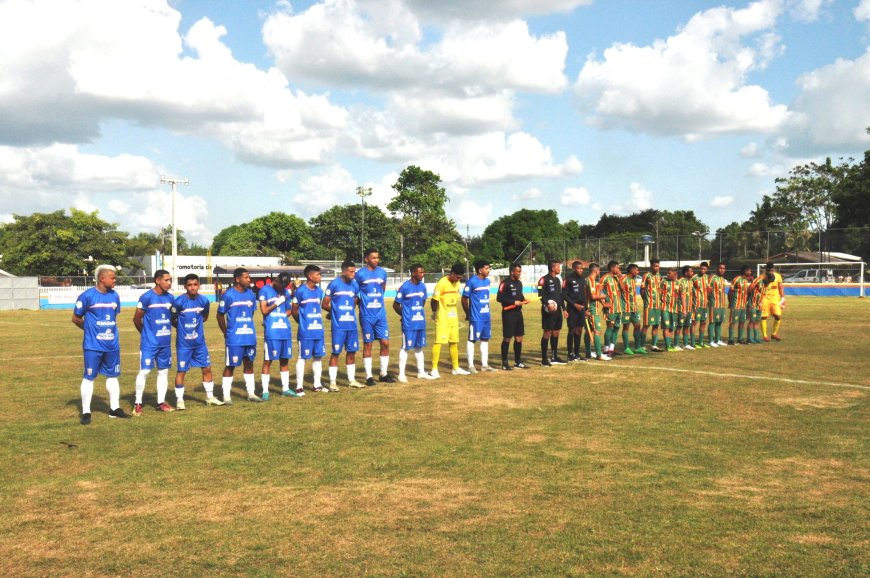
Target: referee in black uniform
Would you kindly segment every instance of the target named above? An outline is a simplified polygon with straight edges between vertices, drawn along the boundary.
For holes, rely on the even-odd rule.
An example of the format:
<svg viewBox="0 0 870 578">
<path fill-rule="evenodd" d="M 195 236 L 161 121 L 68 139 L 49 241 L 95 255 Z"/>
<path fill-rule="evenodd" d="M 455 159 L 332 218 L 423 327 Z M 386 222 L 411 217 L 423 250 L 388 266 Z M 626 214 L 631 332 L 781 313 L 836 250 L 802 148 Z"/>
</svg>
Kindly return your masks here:
<svg viewBox="0 0 870 578">
<path fill-rule="evenodd" d="M 580 345 L 585 323 L 586 307 L 586 295 L 583 274 L 583 267 L 581 261 L 573 261 L 572 266 L 572 272 L 566 276 L 563 286 L 563 293 L 568 313 L 567 320 L 568 329 L 567 344 L 567 361 L 572 362 L 580 360 Z"/>
<path fill-rule="evenodd" d="M 561 262 L 553 260 L 548 263 L 549 273 L 539 279 L 537 289 L 541 299 L 542 323 L 543 333 L 541 343 L 542 366 L 549 366 L 555 364 L 565 364 L 566 362 L 557 355 L 559 333 L 562 327 L 563 319 L 567 314 L 563 307 L 562 287 L 561 280 L 558 276 L 561 271 Z M 547 353 L 548 343 L 552 353 L 552 357 L 548 357 Z"/>
<path fill-rule="evenodd" d="M 514 338 L 514 367 L 524 369 L 528 367 L 522 361 L 522 344 L 524 333 L 524 320 L 521 307 L 527 302 L 523 294 L 523 287 L 521 279 L 522 267 L 517 263 L 512 263 L 509 268 L 509 279 L 501 282 L 497 294 L 497 300 L 503 307 L 502 314 L 503 340 L 501 346 L 502 370 L 512 370 L 508 362 L 508 355 L 510 340 Z"/>
</svg>

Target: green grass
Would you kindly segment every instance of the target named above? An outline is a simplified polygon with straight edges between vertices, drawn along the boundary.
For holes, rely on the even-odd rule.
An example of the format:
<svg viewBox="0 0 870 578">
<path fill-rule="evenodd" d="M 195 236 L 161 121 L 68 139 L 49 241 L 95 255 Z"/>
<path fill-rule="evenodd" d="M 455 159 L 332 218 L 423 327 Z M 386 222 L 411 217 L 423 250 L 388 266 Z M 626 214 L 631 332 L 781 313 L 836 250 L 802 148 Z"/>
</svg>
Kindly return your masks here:
<svg viewBox="0 0 870 578">
<path fill-rule="evenodd" d="M 81 333 L 69 322 L 69 312 L 1 312 L 2 348 L 0 511 L 0 576 L 118 575 L 373 575 L 377 576 L 560 575 L 866 575 L 870 570 L 870 461 L 868 457 L 870 301 L 854 299 L 791 298 L 780 343 L 628 358 L 613 361 L 453 378 L 442 358 L 442 380 L 321 395 L 207 409 L 201 387 L 188 392 L 188 411 L 160 415 L 149 406 L 140 420 L 108 420 L 102 378 L 97 383 L 92 426 L 78 426 Z M 132 399 L 138 341 L 127 309 L 122 320 L 122 403 L 127 409 Z M 528 310 L 526 358 L 537 360 L 539 335 L 536 312 Z M 221 358 L 216 323 L 209 323 L 209 338 L 217 362 Z M 153 407 L 155 376 L 151 375 L 145 401 Z M 237 374 L 235 395 L 243 391 Z"/>
</svg>

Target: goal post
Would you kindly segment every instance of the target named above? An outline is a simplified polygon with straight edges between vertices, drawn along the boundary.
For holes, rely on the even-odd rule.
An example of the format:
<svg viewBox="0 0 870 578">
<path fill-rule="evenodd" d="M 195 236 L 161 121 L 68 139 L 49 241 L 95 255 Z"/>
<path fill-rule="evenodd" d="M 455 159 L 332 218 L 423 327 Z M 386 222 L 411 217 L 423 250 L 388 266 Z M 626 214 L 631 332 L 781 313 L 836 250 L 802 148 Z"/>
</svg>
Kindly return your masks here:
<svg viewBox="0 0 870 578">
<path fill-rule="evenodd" d="M 786 293 L 801 295 L 837 296 L 856 295 L 860 297 L 866 297 L 867 275 L 866 263 L 862 261 L 847 262 L 775 263 L 776 269 L 780 274 L 787 289 Z M 764 264 L 759 262 L 756 273 L 759 277 L 763 273 Z"/>
</svg>

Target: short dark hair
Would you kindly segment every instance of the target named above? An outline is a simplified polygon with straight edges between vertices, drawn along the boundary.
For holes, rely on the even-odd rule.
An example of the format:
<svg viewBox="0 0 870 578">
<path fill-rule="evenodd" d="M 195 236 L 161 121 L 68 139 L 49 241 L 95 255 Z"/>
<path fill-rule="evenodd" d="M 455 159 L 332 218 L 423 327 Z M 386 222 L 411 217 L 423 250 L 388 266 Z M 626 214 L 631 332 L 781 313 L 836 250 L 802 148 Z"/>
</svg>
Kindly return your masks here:
<svg viewBox="0 0 870 578">
<path fill-rule="evenodd" d="M 548 262 L 548 270 L 551 271 L 553 270 L 555 265 L 561 265 L 563 261 L 559 260 L 551 260 L 549 261 Z"/>
<path fill-rule="evenodd" d="M 450 273 L 456 274 L 461 276 L 465 274 L 465 270 L 464 266 L 460 263 L 454 263 L 450 269 Z"/>
<path fill-rule="evenodd" d="M 578 265 L 582 265 L 582 262 L 578 260 L 576 260 L 572 262 L 571 267 L 573 269 L 577 267 Z"/>
<path fill-rule="evenodd" d="M 234 280 L 241 278 L 245 273 L 248 273 L 247 269 L 241 267 L 237 268 L 233 271 L 233 276 Z"/>
<path fill-rule="evenodd" d="M 160 269 L 156 271 L 155 270 L 153 277 L 154 282 L 158 281 L 157 280 L 162 278 L 167 275 L 170 275 L 170 272 L 164 269 Z"/>
<path fill-rule="evenodd" d="M 772 262 L 767 262 L 765 265 L 765 269 L 769 270 L 775 268 L 775 264 Z"/>
<path fill-rule="evenodd" d="M 658 258 L 654 258 L 650 260 L 650 265 L 656 264 L 660 264 L 660 259 Z"/>
<path fill-rule="evenodd" d="M 607 265 L 607 269 L 610 270 L 615 266 L 619 265 L 619 262 L 618 262 L 614 260 L 610 260 Z"/>
<path fill-rule="evenodd" d="M 481 269 L 489 265 L 490 264 L 488 261 L 484 260 L 480 259 L 482 260 L 476 260 L 474 263 L 475 272 L 479 273 Z"/>
<path fill-rule="evenodd" d="M 419 263 L 415 263 L 410 266 L 409 270 L 412 274 L 413 273 L 419 269 L 423 269 L 423 265 Z"/>
<path fill-rule="evenodd" d="M 183 281 L 185 285 L 190 281 L 195 280 L 198 282 L 200 280 L 198 275 L 194 273 L 189 273 L 184 277 Z"/>
<path fill-rule="evenodd" d="M 287 272 L 282 272 L 277 275 L 275 280 L 283 287 L 286 289 L 289 285 L 291 281 L 290 276 Z"/>
<path fill-rule="evenodd" d="M 521 269 L 522 267 L 521 263 L 514 262 L 510 264 L 509 268 L 509 272 L 512 272 L 517 269 Z"/>
<path fill-rule="evenodd" d="M 634 263 L 632 263 L 627 266 L 626 270 L 629 271 L 633 268 L 638 269 L 639 269 L 638 265 Z"/>
<path fill-rule="evenodd" d="M 343 271 L 351 267 L 355 267 L 355 262 L 351 260 L 346 260 L 341 263 L 341 270 Z"/>
<path fill-rule="evenodd" d="M 600 265 L 598 263 L 594 262 L 593 262 L 588 265 L 588 270 L 591 271 L 595 269 L 600 269 Z"/>
<path fill-rule="evenodd" d="M 315 272 L 319 272 L 321 270 L 318 266 L 313 264 L 309 264 L 304 268 L 303 273 L 306 277 L 311 273 Z"/>
<path fill-rule="evenodd" d="M 693 268 L 689 265 L 684 265 L 681 269 L 682 273 L 684 274 L 691 270 Z"/>
<path fill-rule="evenodd" d="M 724 261 L 719 261 L 716 267 L 724 265 L 727 267 L 727 263 Z"/>
<path fill-rule="evenodd" d="M 748 270 L 749 271 L 751 272 L 752 268 L 748 265 L 743 265 L 740 270 L 741 274 L 745 274 Z"/>
<path fill-rule="evenodd" d="M 676 273 L 677 272 L 677 268 L 675 267 L 669 267 L 668 269 L 668 273 L 672 272 Z"/>
<path fill-rule="evenodd" d="M 709 267 L 709 263 L 705 261 L 704 261 L 700 263 L 700 267 Z"/>
<path fill-rule="evenodd" d="M 371 248 L 367 248 L 364 252 L 364 258 L 370 257 L 369 256 L 373 253 L 379 253 L 378 249 L 369 247 Z"/>
</svg>

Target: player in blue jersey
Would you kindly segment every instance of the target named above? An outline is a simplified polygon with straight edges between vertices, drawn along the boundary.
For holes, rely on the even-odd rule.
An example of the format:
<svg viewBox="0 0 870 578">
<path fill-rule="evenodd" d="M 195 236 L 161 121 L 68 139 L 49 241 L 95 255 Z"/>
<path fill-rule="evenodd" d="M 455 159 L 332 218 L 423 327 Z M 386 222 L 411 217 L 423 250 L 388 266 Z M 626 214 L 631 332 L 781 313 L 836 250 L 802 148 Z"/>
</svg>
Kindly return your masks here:
<svg viewBox="0 0 870 578">
<path fill-rule="evenodd" d="M 410 279 L 399 288 L 393 306 L 394 311 L 400 315 L 402 330 L 402 344 L 399 354 L 399 368 L 398 381 L 404 383 L 408 382 L 405 372 L 408 356 L 408 350 L 413 349 L 418 370 L 418 379 L 435 379 L 425 371 L 423 348 L 426 346 L 426 324 L 425 303 L 428 296 L 424 280 L 425 270 L 421 264 L 413 264 L 410 268 Z"/>
<path fill-rule="evenodd" d="M 293 338 L 289 316 L 292 298 L 292 294 L 288 288 L 291 284 L 290 276 L 285 272 L 281 272 L 270 284 L 265 284 L 258 292 L 259 309 L 263 316 L 264 334 L 264 357 L 261 375 L 262 394 L 261 398 L 264 402 L 270 399 L 269 388 L 271 365 L 273 360 L 279 359 L 279 372 L 282 389 L 282 395 L 291 395 L 290 384 L 289 360 L 292 356 L 292 342 Z"/>
<path fill-rule="evenodd" d="M 248 271 L 243 268 L 238 268 L 233 271 L 234 284 L 224 292 L 219 303 L 217 319 L 219 327 L 225 338 L 225 367 L 223 373 L 222 386 L 224 403 L 232 405 L 231 393 L 234 369 L 239 365 L 243 365 L 243 376 L 249 401 L 256 402 L 262 401 L 255 393 L 255 381 L 253 363 L 256 353 L 256 334 L 253 316 L 256 306 L 256 299 L 251 289 L 251 279 Z"/>
<path fill-rule="evenodd" d="M 360 290 L 359 298 L 360 322 L 363 338 L 363 357 L 367 386 L 374 386 L 375 382 L 372 373 L 372 344 L 375 339 L 379 340 L 380 368 L 380 381 L 386 383 L 394 383 L 395 379 L 388 373 L 389 357 L 389 332 L 384 301 L 387 277 L 385 269 L 379 267 L 380 257 L 379 253 L 376 249 L 370 248 L 364 252 L 365 266 L 356 272 L 356 280 Z"/>
<path fill-rule="evenodd" d="M 164 412 L 173 412 L 172 406 L 165 401 L 168 388 L 168 373 L 171 362 L 171 325 L 173 297 L 170 292 L 172 281 L 170 273 L 162 269 L 155 272 L 153 277 L 155 286 L 140 296 L 132 322 L 140 334 L 140 367 L 135 382 L 135 399 L 132 414 L 136 418 L 142 415 L 142 405 L 147 376 L 153 367 L 157 367 L 157 410 Z M 182 400 L 180 409 L 185 408 Z"/>
<path fill-rule="evenodd" d="M 194 367 L 201 368 L 204 389 L 206 393 L 206 402 L 208 406 L 221 406 L 225 404 L 214 396 L 214 385 L 209 353 L 204 334 L 205 324 L 209 317 L 210 309 L 210 301 L 203 295 L 199 294 L 200 280 L 196 274 L 192 273 L 184 277 L 185 292 L 174 299 L 172 314 L 172 324 L 176 329 L 176 367 L 175 388 L 178 410 L 184 409 L 184 382 L 187 371 Z"/>
<path fill-rule="evenodd" d="M 331 322 L 331 342 L 332 348 L 329 364 L 329 382 L 328 389 L 332 392 L 339 392 L 336 382 L 338 371 L 338 360 L 342 350 L 346 351 L 345 359 L 349 386 L 357 388 L 366 387 L 355 380 L 355 354 L 359 347 L 358 327 L 355 313 L 358 302 L 359 288 L 355 279 L 356 269 L 354 261 L 346 260 L 341 265 L 341 275 L 329 283 L 322 304 L 323 310 L 327 311 Z"/>
<path fill-rule="evenodd" d="M 463 309 L 469 322 L 469 330 L 467 344 L 468 369 L 470 373 L 477 373 L 474 363 L 474 347 L 476 342 L 480 341 L 481 371 L 497 371 L 488 365 L 488 342 L 491 336 L 490 289 L 489 275 L 491 267 L 487 261 L 479 260 L 474 263 L 476 275 L 469 277 L 463 289 L 461 301 Z"/>
<path fill-rule="evenodd" d="M 120 348 L 117 329 L 117 315 L 120 310 L 120 299 L 115 290 L 115 268 L 109 265 L 99 265 L 96 270 L 96 286 L 85 291 L 77 298 L 72 317 L 72 322 L 83 331 L 83 348 L 84 366 L 83 379 L 80 386 L 82 404 L 81 425 L 91 424 L 91 403 L 94 386 L 94 380 L 98 374 L 106 375 L 106 386 L 110 401 L 110 409 L 109 416 L 113 418 L 125 418 L 129 417 L 120 407 L 120 387 L 118 379 L 120 372 Z"/>
<path fill-rule="evenodd" d="M 313 359 L 312 365 L 314 392 L 329 392 L 328 388 L 322 386 L 321 380 L 322 370 L 322 358 L 325 354 L 325 336 L 321 303 L 324 297 L 324 292 L 320 286 L 321 280 L 321 269 L 315 265 L 307 265 L 304 270 L 306 281 L 295 290 L 292 303 L 292 316 L 297 322 L 298 354 L 296 369 L 297 384 L 296 392 L 299 396 L 304 395 L 303 387 L 305 363 L 307 359 Z"/>
</svg>

